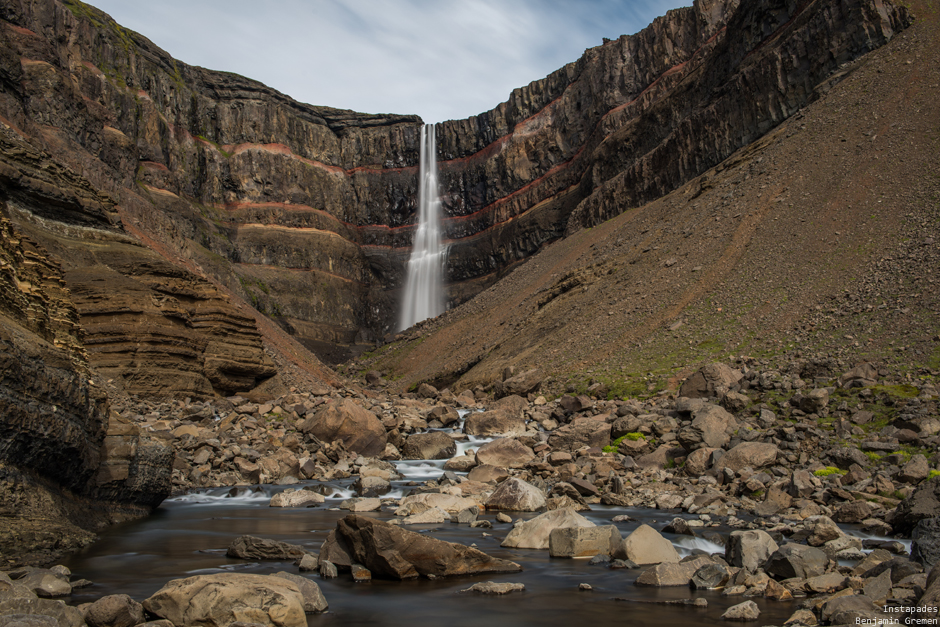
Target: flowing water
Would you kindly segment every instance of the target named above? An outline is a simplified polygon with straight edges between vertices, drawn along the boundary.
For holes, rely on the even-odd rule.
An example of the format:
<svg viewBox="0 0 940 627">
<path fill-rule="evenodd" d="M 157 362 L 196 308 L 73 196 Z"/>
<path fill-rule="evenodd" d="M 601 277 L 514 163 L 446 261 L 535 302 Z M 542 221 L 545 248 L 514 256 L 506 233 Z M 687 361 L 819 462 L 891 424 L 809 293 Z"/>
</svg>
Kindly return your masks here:
<svg viewBox="0 0 940 627">
<path fill-rule="evenodd" d="M 419 219 L 412 252 L 406 268 L 406 283 L 399 329 L 405 329 L 425 319 L 439 315 L 444 309 L 443 282 L 443 267 L 446 256 L 446 249 L 441 242 L 441 206 L 438 189 L 436 154 L 436 137 L 434 125 L 424 125 L 421 130 L 420 161 L 418 187 Z"/>
<path fill-rule="evenodd" d="M 473 545 L 493 556 L 518 562 L 525 568 L 522 573 L 401 582 L 376 580 L 366 584 L 355 584 L 347 574 L 328 581 L 308 574 L 321 588 L 330 606 L 328 613 L 308 616 L 308 626 L 444 625 L 454 627 L 469 625 L 567 625 L 574 621 L 602 624 L 654 625 L 660 627 L 725 623 L 718 618 L 725 608 L 744 600 L 740 597 L 723 597 L 716 591 L 693 593 L 708 600 L 708 609 L 653 604 L 648 601 L 683 599 L 694 595 L 688 588 L 643 588 L 632 585 L 641 570 L 612 570 L 584 559 L 551 558 L 546 550 L 509 549 L 498 546 L 512 526 L 496 522 L 493 514 L 483 514 L 495 527 L 483 530 L 450 523 L 406 527 L 443 540 Z M 238 536 L 246 534 L 290 542 L 317 551 L 338 520 L 349 513 L 338 509 L 341 501 L 354 495 L 348 479 L 324 483 L 333 491 L 324 505 L 313 508 L 269 508 L 270 497 L 286 487 L 262 486 L 208 489 L 169 499 L 149 518 L 109 528 L 99 541 L 65 561 L 76 577 L 91 579 L 96 585 L 76 591 L 70 602 L 85 603 L 109 594 L 124 593 L 142 601 L 172 579 L 219 572 L 271 573 L 281 571 L 298 573 L 291 562 L 254 562 L 226 558 L 226 547 Z M 584 516 L 598 525 L 611 524 L 612 517 L 627 513 L 637 521 L 616 524 L 624 537 L 643 522 L 659 529 L 676 514 L 657 510 L 637 510 L 594 505 Z M 445 460 L 403 460 L 394 463 L 403 479 L 394 482 L 388 497 L 399 498 L 411 490 L 407 483 L 440 478 Z M 527 591 L 499 597 L 459 593 L 475 583 L 488 580 L 524 583 Z M 782 624 L 796 608 L 793 602 L 777 603 L 754 599 L 762 607 L 761 624 Z M 723 553 L 723 547 L 704 539 L 666 534 L 683 557 L 697 550 Z M 458 443 L 458 453 L 477 448 L 491 438 L 470 438 Z M 386 521 L 395 518 L 390 507 L 369 515 Z M 461 410 L 461 422 L 453 429 L 439 429 L 460 433 L 467 411 Z M 513 518 L 531 519 L 538 513 L 512 513 Z M 580 583 L 590 583 L 594 591 L 579 591 Z M 317 485 L 321 482 L 308 481 L 300 485 Z"/>
</svg>

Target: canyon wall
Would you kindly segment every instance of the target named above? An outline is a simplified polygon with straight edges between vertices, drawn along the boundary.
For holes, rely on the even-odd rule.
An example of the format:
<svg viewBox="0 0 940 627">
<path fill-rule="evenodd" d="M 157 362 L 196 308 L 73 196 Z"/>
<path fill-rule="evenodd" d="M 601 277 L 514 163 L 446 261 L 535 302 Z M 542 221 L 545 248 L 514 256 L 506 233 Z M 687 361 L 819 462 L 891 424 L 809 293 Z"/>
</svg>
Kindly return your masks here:
<svg viewBox="0 0 940 627">
<path fill-rule="evenodd" d="M 202 278 L 250 303 L 327 361 L 338 362 L 391 331 L 416 217 L 416 182 L 420 120 L 415 116 L 371 115 L 303 104 L 247 78 L 186 65 L 79 0 L 5 0 L 0 14 L 5 45 L 0 60 L 0 115 L 13 132 L 76 172 L 112 198 L 122 231 L 158 253 L 163 263 L 186 268 L 186 278 L 168 277 L 181 270 L 138 268 L 132 257 L 104 265 L 136 285 L 115 280 L 126 303 L 141 302 L 136 275 L 156 272 L 145 291 L 159 282 L 180 302 L 180 282 Z M 671 11 L 637 34 L 605 42 L 549 76 L 517 90 L 493 110 L 468 119 L 441 123 L 438 133 L 440 172 L 449 254 L 446 279 L 452 304 L 470 299 L 549 242 L 609 218 L 676 188 L 774 127 L 824 91 L 845 63 L 880 45 L 911 21 L 905 10 L 880 0 L 840 0 L 831 2 L 699 0 L 692 7 Z M 86 334 L 92 362 L 134 382 L 127 365 L 134 362 L 125 343 L 115 341 L 98 285 L 109 278 L 85 271 L 86 254 L 67 273 Z M 181 387 L 185 390 L 235 389 L 225 378 L 238 377 L 242 386 L 270 375 L 260 360 L 245 354 L 224 374 L 209 368 Z M 176 357 L 165 342 L 149 371 L 181 370 L 195 356 Z M 193 296 L 205 305 L 188 309 L 190 327 L 215 316 L 211 297 Z M 163 304 L 138 312 L 126 315 L 174 317 Z M 232 337 L 253 326 L 232 317 L 225 322 Z"/>
</svg>

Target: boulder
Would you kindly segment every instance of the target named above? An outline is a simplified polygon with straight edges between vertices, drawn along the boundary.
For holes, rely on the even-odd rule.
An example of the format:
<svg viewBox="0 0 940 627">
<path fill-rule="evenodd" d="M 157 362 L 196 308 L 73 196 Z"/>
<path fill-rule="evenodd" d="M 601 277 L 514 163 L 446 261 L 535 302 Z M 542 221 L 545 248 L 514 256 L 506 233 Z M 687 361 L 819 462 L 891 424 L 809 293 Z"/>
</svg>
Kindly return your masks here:
<svg viewBox="0 0 940 627">
<path fill-rule="evenodd" d="M 456 455 L 456 442 L 445 433 L 438 431 L 414 434 L 408 437 L 402 450 L 402 454 L 405 459 L 448 459 Z"/>
<path fill-rule="evenodd" d="M 353 483 L 353 488 L 359 496 L 367 498 L 374 498 L 379 497 L 387 493 L 391 490 L 391 483 L 387 480 L 378 476 L 364 476 L 360 475 L 358 479 Z"/>
<path fill-rule="evenodd" d="M 0 625 L 7 627 L 15 627 L 18 623 L 23 627 L 84 627 L 85 623 L 82 613 L 79 609 L 66 605 L 63 601 L 39 598 L 26 591 L 26 596 L 15 596 L 16 588 L 12 593 L 8 592 L 0 596 Z M 22 587 L 17 587 L 19 591 L 24 591 Z"/>
<path fill-rule="evenodd" d="M 730 390 L 743 376 L 741 372 L 733 369 L 722 363 L 713 363 L 704 367 L 685 380 L 680 387 L 679 396 L 691 398 L 705 398 L 716 396 L 718 392 Z"/>
<path fill-rule="evenodd" d="M 303 490 L 287 489 L 274 495 L 269 502 L 269 507 L 306 507 L 312 505 L 321 504 L 325 502 L 325 497 L 317 493 L 310 490 Z"/>
<path fill-rule="evenodd" d="M 848 446 L 850 447 L 837 447 L 829 450 L 827 453 L 829 460 L 837 467 L 843 470 L 849 470 L 854 463 L 863 468 L 869 464 L 869 459 L 864 453 L 857 448 Z"/>
<path fill-rule="evenodd" d="M 805 531 L 808 535 L 807 540 L 808 544 L 815 547 L 821 546 L 830 541 L 846 535 L 831 518 L 823 515 L 816 515 L 806 518 L 803 522 Z"/>
<path fill-rule="evenodd" d="M 711 558 L 703 556 L 677 563 L 661 563 L 646 570 L 635 580 L 635 585 L 640 586 L 662 587 L 683 586 L 688 587 L 694 575 L 702 568 L 711 563 Z"/>
<path fill-rule="evenodd" d="M 502 438 L 486 443 L 477 450 L 475 456 L 477 463 L 507 468 L 521 468 L 530 461 L 535 460 L 535 455 L 531 448 L 512 438 Z"/>
<path fill-rule="evenodd" d="M 778 546 L 769 534 L 761 530 L 736 530 L 731 533 L 725 548 L 725 558 L 729 565 L 743 568 L 750 572 L 754 572 L 763 566 L 772 553 L 778 550 Z"/>
<path fill-rule="evenodd" d="M 674 445 L 670 443 L 664 443 L 652 452 L 641 456 L 635 460 L 636 465 L 641 468 L 654 468 L 661 469 L 671 465 L 677 457 L 685 456 L 686 451 L 682 447 Z"/>
<path fill-rule="evenodd" d="M 742 442 L 728 451 L 716 462 L 715 467 L 721 469 L 726 468 L 736 472 L 746 467 L 757 469 L 773 464 L 778 454 L 778 448 L 771 443 L 756 442 Z"/>
<path fill-rule="evenodd" d="M 142 604 L 147 612 L 170 621 L 177 627 L 226 627 L 234 622 L 252 623 L 280 627 L 306 627 L 306 621 L 303 595 L 296 583 L 277 577 L 253 574 L 222 573 L 172 580 Z"/>
<path fill-rule="evenodd" d="M 448 470 L 458 472 L 467 472 L 477 466 L 475 456 L 471 454 L 472 455 L 463 455 L 450 458 L 444 465 L 444 470 Z"/>
<path fill-rule="evenodd" d="M 67 578 L 49 570 L 36 568 L 38 569 L 32 569 L 24 576 L 16 580 L 16 585 L 24 587 L 39 597 L 44 598 L 53 598 L 67 596 L 71 594 L 72 589 Z"/>
<path fill-rule="evenodd" d="M 755 602 L 749 600 L 733 606 L 727 609 L 721 616 L 723 620 L 746 621 L 754 621 L 758 619 L 760 614 L 760 610 Z"/>
<path fill-rule="evenodd" d="M 620 532 L 614 524 L 604 526 L 582 527 L 561 527 L 553 529 L 549 536 L 549 552 L 551 557 L 565 557 L 569 558 L 582 557 L 590 557 L 601 554 L 608 555 L 616 552 L 621 542 Z"/>
<path fill-rule="evenodd" d="M 425 535 L 409 531 L 373 518 L 357 515 L 349 515 L 337 522 L 336 534 L 344 540 L 355 562 L 364 565 L 374 576 L 400 580 L 426 576 L 440 577 L 445 576 L 517 572 L 522 568 L 516 563 L 491 557 L 476 549 L 435 539 Z"/>
<path fill-rule="evenodd" d="M 476 481 L 484 483 L 491 483 L 496 484 L 503 481 L 509 477 L 509 473 L 507 469 L 485 464 L 476 466 L 468 473 L 467 478 L 472 481 Z"/>
<path fill-rule="evenodd" d="M 539 369 L 535 368 L 515 375 L 495 384 L 493 390 L 495 398 L 500 398 L 511 395 L 526 396 L 537 391 L 541 385 L 543 377 Z"/>
<path fill-rule="evenodd" d="M 891 517 L 885 520 L 893 527 L 895 533 L 906 536 L 911 534 L 917 523 L 924 519 L 940 517 L 940 477 L 935 477 L 920 484 L 911 495 L 900 503 Z"/>
<path fill-rule="evenodd" d="M 818 413 L 828 405 L 829 401 L 829 393 L 827 389 L 823 388 L 811 390 L 802 397 L 799 402 L 799 409 L 807 413 Z"/>
<path fill-rule="evenodd" d="M 486 509 L 491 510 L 519 511 L 530 512 L 542 509 L 546 506 L 545 497 L 541 490 L 518 478 L 512 477 L 500 483 L 485 503 Z"/>
<path fill-rule="evenodd" d="M 842 504 L 833 514 L 832 519 L 837 522 L 852 524 L 858 523 L 871 517 L 873 511 L 870 505 L 865 501 L 853 501 Z"/>
<path fill-rule="evenodd" d="M 85 610 L 85 621 L 89 627 L 132 627 L 144 622 L 144 614 L 142 605 L 125 594 L 116 594 L 103 597 L 92 603 Z"/>
<path fill-rule="evenodd" d="M 504 547 L 536 549 L 549 549 L 550 533 L 555 529 L 561 528 L 584 527 L 588 528 L 596 526 L 571 508 L 562 508 L 547 512 L 529 520 L 518 522 L 509 533 L 500 545 Z"/>
<path fill-rule="evenodd" d="M 871 599 L 864 595 L 845 595 L 831 598 L 822 605 L 820 609 L 821 617 L 825 624 L 838 625 L 873 625 L 892 624 L 898 617 L 880 613 L 880 607 L 875 605 Z M 903 624 L 900 620 L 898 624 Z"/>
<path fill-rule="evenodd" d="M 733 415 L 721 407 L 710 404 L 705 404 L 693 413 L 693 419 L 691 425 L 680 430 L 677 435 L 679 443 L 685 448 L 690 451 L 701 447 L 720 448 L 729 442 L 734 431 L 738 429 L 738 424 Z"/>
<path fill-rule="evenodd" d="M 692 576 L 690 580 L 690 585 L 695 589 L 715 589 L 723 587 L 730 579 L 731 573 L 725 565 L 719 562 L 708 562 L 697 569 Z"/>
<path fill-rule="evenodd" d="M 464 422 L 464 432 L 469 435 L 482 436 L 496 436 L 500 435 L 508 437 L 522 435 L 526 432 L 525 419 L 520 415 L 514 415 L 507 411 L 499 410 L 493 410 L 470 414 Z"/>
<path fill-rule="evenodd" d="M 940 518 L 928 518 L 918 522 L 912 533 L 912 541 L 911 556 L 912 560 L 920 564 L 927 570 L 932 569 L 940 560 Z"/>
<path fill-rule="evenodd" d="M 426 510 L 420 513 L 408 516 L 401 520 L 402 524 L 440 524 L 451 520 L 451 515 L 447 512 L 437 507 Z M 470 511 L 469 510 L 461 510 L 463 511 Z"/>
<path fill-rule="evenodd" d="M 549 437 L 548 444 L 556 451 L 574 452 L 583 447 L 589 447 L 602 448 L 610 443 L 611 424 L 604 421 L 591 418 L 580 418 L 555 430 Z"/>
<path fill-rule="evenodd" d="M 693 451 L 687 456 L 685 465 L 683 467 L 683 473 L 688 476 L 693 477 L 698 477 L 705 474 L 711 467 L 714 453 L 720 449 L 705 447 L 700 447 Z"/>
<path fill-rule="evenodd" d="M 901 468 L 901 472 L 897 476 L 897 480 L 906 483 L 915 484 L 929 477 L 930 467 L 925 456 L 921 454 L 916 454 Z"/>
<path fill-rule="evenodd" d="M 300 590 L 303 597 L 304 609 L 306 613 L 322 613 L 328 609 L 328 604 L 324 596 L 317 583 L 308 578 L 294 574 L 285 572 L 279 572 L 272 575 L 292 582 L 297 585 Z"/>
<path fill-rule="evenodd" d="M 379 455 L 384 452 L 387 442 L 386 432 L 381 422 L 374 414 L 355 403 L 351 398 L 336 402 L 331 402 L 301 424 L 299 428 L 305 434 L 313 435 L 325 444 L 340 440 L 347 450 L 367 457 Z"/>
<path fill-rule="evenodd" d="M 620 559 L 628 559 L 639 565 L 666 563 L 676 563 L 680 561 L 679 556 L 671 542 L 665 538 L 651 527 L 644 524 L 629 534 L 622 542 L 619 550 L 613 556 Z M 688 576 L 693 574 L 694 570 Z"/>
<path fill-rule="evenodd" d="M 226 555 L 231 558 L 258 560 L 292 560 L 301 559 L 307 552 L 303 547 L 289 543 L 246 535 L 236 538 L 228 548 Z"/>
<path fill-rule="evenodd" d="M 409 515 L 421 512 L 436 507 L 452 514 L 456 514 L 465 509 L 479 505 L 475 499 L 450 494 L 434 493 L 420 493 L 404 497 L 399 503 L 399 507 L 395 515 Z"/>
<path fill-rule="evenodd" d="M 768 574 L 781 579 L 797 578 L 806 579 L 820 575 L 824 573 L 830 559 L 821 549 L 796 543 L 786 543 L 771 554 L 764 565 L 764 569 Z"/>
</svg>

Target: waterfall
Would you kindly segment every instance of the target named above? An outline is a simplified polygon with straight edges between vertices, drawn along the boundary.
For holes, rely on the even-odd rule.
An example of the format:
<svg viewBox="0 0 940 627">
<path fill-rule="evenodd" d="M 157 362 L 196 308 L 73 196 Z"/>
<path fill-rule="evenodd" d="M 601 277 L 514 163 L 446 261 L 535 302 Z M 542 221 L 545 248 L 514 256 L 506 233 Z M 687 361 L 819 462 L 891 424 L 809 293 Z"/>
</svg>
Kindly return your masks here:
<svg viewBox="0 0 940 627">
<path fill-rule="evenodd" d="M 401 331 L 421 321 L 439 314 L 444 310 L 443 283 L 443 266 L 447 250 L 441 244 L 441 206 L 438 192 L 435 125 L 423 125 L 421 131 L 421 138 L 418 187 L 419 220 L 411 255 L 407 265 L 407 274 L 400 326 Z"/>
</svg>

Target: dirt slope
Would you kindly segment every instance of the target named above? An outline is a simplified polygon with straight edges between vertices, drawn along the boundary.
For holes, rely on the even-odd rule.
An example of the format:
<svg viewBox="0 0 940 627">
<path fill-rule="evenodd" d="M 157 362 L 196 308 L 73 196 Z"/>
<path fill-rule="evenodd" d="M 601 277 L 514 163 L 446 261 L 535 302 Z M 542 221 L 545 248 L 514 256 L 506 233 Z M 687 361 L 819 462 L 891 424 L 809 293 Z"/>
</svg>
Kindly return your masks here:
<svg viewBox="0 0 940 627">
<path fill-rule="evenodd" d="M 940 253 L 940 77 L 939 7 L 934 2 L 914 2 L 915 25 L 884 47 L 847 66 L 830 92 L 766 136 L 672 194 L 551 245 L 486 292 L 349 367 L 350 371 L 380 370 L 402 390 L 422 381 L 464 388 L 494 381 L 506 366 L 541 368 L 554 388 L 594 378 L 624 390 L 652 390 L 703 362 L 732 356 L 809 355 L 855 360 L 891 360 L 914 367 L 940 368 L 940 312 L 936 271 Z"/>
</svg>

